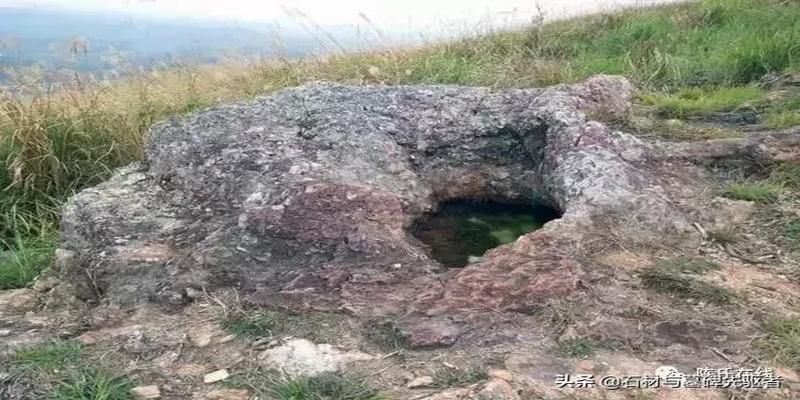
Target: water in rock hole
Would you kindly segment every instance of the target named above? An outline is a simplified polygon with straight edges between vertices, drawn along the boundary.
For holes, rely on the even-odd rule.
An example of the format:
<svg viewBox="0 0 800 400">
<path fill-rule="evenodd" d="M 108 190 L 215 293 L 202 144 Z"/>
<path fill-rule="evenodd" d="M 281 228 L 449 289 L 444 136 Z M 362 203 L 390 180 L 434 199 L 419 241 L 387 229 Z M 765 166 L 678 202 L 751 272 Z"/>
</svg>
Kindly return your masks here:
<svg viewBox="0 0 800 400">
<path fill-rule="evenodd" d="M 442 203 L 436 212 L 423 216 L 412 225 L 412 234 L 430 247 L 430 255 L 447 267 L 462 267 L 482 256 L 485 251 L 503 244 L 512 242 L 522 235 L 540 228 L 547 222 L 560 216 L 558 211 L 548 207 L 485 201 L 459 200 Z"/>
</svg>

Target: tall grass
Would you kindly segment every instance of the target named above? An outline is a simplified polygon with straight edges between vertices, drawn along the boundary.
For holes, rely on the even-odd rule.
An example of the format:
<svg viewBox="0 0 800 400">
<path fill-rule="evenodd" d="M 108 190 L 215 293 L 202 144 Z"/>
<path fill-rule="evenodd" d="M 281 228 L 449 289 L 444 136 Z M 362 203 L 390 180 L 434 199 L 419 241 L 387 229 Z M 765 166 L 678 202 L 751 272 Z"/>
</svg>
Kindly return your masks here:
<svg viewBox="0 0 800 400">
<path fill-rule="evenodd" d="M 500 88 L 527 87 L 576 81 L 597 73 L 623 74 L 650 92 L 675 93 L 689 86 L 701 86 L 709 90 L 721 87 L 746 85 L 769 73 L 800 69 L 800 4 L 795 1 L 765 0 L 709 0 L 703 2 L 624 11 L 583 17 L 524 29 L 415 48 L 333 55 L 296 61 L 289 60 L 228 63 L 224 65 L 188 67 L 139 73 L 119 81 L 101 82 L 77 79 L 57 90 L 27 87 L 23 95 L 12 91 L 0 93 L 0 241 L 12 249 L 19 240 L 47 234 L 58 221 L 61 204 L 76 191 L 106 179 L 114 168 L 141 158 L 148 127 L 156 121 L 222 102 L 246 99 L 313 80 L 322 80 L 357 83 L 376 82 L 396 84 L 421 83 L 482 85 Z"/>
</svg>

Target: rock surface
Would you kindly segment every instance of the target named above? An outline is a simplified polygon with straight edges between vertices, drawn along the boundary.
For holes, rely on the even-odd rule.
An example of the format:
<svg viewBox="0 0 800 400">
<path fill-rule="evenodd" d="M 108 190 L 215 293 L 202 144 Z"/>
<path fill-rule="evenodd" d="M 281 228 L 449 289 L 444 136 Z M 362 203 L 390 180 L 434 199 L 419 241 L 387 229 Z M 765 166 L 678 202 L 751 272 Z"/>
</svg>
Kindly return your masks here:
<svg viewBox="0 0 800 400">
<path fill-rule="evenodd" d="M 198 293 L 219 288 L 236 288 L 253 302 L 291 308 L 346 312 L 358 317 L 391 319 L 412 347 L 451 345 L 476 327 L 491 325 L 490 314 L 540 312 L 551 302 L 604 305 L 609 308 L 624 306 L 630 288 L 581 256 L 581 248 L 603 234 L 624 229 L 639 240 L 661 241 L 678 235 L 697 234 L 694 225 L 720 220 L 704 207 L 709 200 L 702 160 L 750 154 L 759 157 L 792 157 L 789 147 L 730 141 L 699 145 L 648 143 L 588 118 L 618 119 L 629 110 L 632 86 L 621 77 L 598 76 L 578 85 L 496 92 L 489 89 L 448 86 L 349 86 L 316 83 L 290 89 L 250 102 L 217 107 L 153 127 L 145 161 L 120 169 L 110 181 L 78 193 L 66 207 L 62 225 L 63 247 L 57 260 L 65 280 L 78 287 L 81 297 L 128 309 L 147 302 L 179 307 L 193 301 Z M 426 247 L 406 231 L 412 221 L 449 199 L 487 199 L 548 205 L 562 211 L 562 217 L 512 243 L 492 250 L 461 270 L 448 270 L 429 257 Z"/>
<path fill-rule="evenodd" d="M 268 368 L 284 372 L 290 376 L 313 376 L 328 372 L 336 372 L 350 362 L 371 360 L 373 356 L 357 351 L 342 351 L 329 344 L 316 344 L 305 339 L 292 339 L 279 346 L 267 350 L 259 357 Z"/>
</svg>

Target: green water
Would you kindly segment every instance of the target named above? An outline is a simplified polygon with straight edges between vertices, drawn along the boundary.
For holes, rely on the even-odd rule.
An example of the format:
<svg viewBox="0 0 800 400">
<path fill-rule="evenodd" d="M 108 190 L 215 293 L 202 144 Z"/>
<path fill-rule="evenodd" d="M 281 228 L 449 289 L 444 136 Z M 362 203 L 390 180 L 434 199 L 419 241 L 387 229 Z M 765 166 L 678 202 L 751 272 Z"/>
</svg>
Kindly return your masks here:
<svg viewBox="0 0 800 400">
<path fill-rule="evenodd" d="M 431 257 L 449 267 L 462 267 L 468 264 L 470 256 L 482 256 L 485 251 L 503 244 L 512 242 L 522 235 L 540 228 L 545 223 L 559 216 L 557 211 L 543 206 L 532 207 L 523 205 L 492 202 L 464 201 L 454 201 L 442 204 L 438 211 L 417 221 L 412 229 L 414 236 L 431 247 Z"/>
</svg>

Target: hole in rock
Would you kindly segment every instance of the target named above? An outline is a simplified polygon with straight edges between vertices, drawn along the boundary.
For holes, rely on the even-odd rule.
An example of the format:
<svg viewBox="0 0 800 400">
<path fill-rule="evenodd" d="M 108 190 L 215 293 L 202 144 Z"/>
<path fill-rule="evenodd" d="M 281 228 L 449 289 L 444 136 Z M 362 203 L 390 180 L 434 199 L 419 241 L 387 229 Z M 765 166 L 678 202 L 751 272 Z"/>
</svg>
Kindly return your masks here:
<svg viewBox="0 0 800 400">
<path fill-rule="evenodd" d="M 431 257 L 448 267 L 457 268 L 467 265 L 476 257 L 482 256 L 487 250 L 513 241 L 524 234 L 541 228 L 546 222 L 560 217 L 560 213 L 554 209 L 540 205 L 533 206 L 489 201 L 455 200 L 441 203 L 437 211 L 422 216 L 412 225 L 411 232 L 416 238 L 429 246 Z"/>
</svg>

